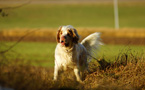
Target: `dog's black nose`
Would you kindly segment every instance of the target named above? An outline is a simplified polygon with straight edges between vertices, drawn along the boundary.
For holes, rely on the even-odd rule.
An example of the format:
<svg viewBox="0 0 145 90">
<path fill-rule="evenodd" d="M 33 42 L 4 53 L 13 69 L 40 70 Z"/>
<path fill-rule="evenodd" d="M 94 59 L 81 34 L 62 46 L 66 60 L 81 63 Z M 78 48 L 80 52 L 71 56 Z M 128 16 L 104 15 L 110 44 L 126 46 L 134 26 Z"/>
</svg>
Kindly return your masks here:
<svg viewBox="0 0 145 90">
<path fill-rule="evenodd" d="M 62 44 L 64 41 L 61 41 Z"/>
</svg>

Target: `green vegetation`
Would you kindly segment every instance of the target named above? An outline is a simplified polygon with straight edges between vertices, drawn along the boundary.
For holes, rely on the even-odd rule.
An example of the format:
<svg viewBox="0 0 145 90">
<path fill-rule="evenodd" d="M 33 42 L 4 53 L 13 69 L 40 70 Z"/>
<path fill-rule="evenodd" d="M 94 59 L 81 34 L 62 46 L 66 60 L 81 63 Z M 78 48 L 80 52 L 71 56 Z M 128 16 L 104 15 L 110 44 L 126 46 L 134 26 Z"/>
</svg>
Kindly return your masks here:
<svg viewBox="0 0 145 90">
<path fill-rule="evenodd" d="M 98 52 L 98 56 L 96 57 L 101 58 L 106 58 L 104 59 L 110 61 L 108 62 L 113 62 L 115 60 L 117 60 L 115 59 L 119 56 L 118 55 L 125 53 L 130 53 L 130 52 L 134 54 L 134 55 L 138 55 L 145 56 L 144 52 L 145 54 L 144 50 L 145 52 L 145 46 L 135 45 L 103 45 L 102 47 L 101 45 L 100 52 Z"/>
<path fill-rule="evenodd" d="M 54 64 L 54 55 L 55 45 L 57 44 L 53 43 L 49 43 L 33 42 L 21 42 L 19 43 L 13 48 L 5 54 L 6 58 L 6 59 L 11 60 L 23 60 L 27 63 L 26 64 L 30 63 L 29 64 L 37 66 L 41 66 L 52 67 Z M 9 46 L 13 45 L 16 42 L 5 42 L 4 41 L 5 45 L 1 45 L 1 49 L 2 48 L 1 50 L 6 50 Z M 2 58 L 1 56 L 0 58 Z"/>
<path fill-rule="evenodd" d="M 10 60 L 24 60 L 28 62 L 26 63 L 30 62 L 28 63 L 35 66 L 37 66 L 52 67 L 54 64 L 54 52 L 56 44 L 57 43 L 48 43 L 44 42 L 46 43 L 38 42 L 22 42 L 18 43 L 13 49 L 6 53 L 6 58 Z M 101 59 L 103 58 L 109 62 L 113 62 L 117 57 L 120 53 L 126 53 L 131 51 L 133 54 L 137 54 L 138 55 L 144 53 L 145 49 L 145 46 L 140 46 L 126 45 L 128 46 L 122 45 L 104 45 L 102 46 L 101 47 L 99 52 L 98 50 L 98 53 L 96 57 L 96 58 Z M 10 46 L 16 42 L 2 42 L 4 43 L 8 46 Z M 4 46 L 2 47 L 0 47 L 4 50 L 8 47 Z"/>
<path fill-rule="evenodd" d="M 1 17 L 0 15 L 0 29 L 11 28 L 32 28 L 57 27 L 61 25 L 65 25 L 70 24 L 76 27 L 107 27 L 111 28 L 114 27 L 114 19 L 113 4 L 107 3 L 109 4 L 80 4 L 82 5 L 75 4 L 71 4 L 67 5 L 63 4 L 64 5 L 52 4 L 54 5 L 48 4 L 43 5 L 35 4 L 29 4 L 19 8 L 11 9 L 6 9 L 5 12 L 9 14 L 8 15 L 7 17 Z M 125 3 L 120 3 L 119 6 L 119 10 L 120 26 L 122 27 L 139 28 L 143 28 L 145 27 L 144 22 L 145 24 L 145 20 L 144 18 L 145 14 L 144 9 L 145 11 L 145 5 L 140 3 L 134 4 L 134 3 L 129 4 L 128 2 L 127 6 Z"/>
</svg>

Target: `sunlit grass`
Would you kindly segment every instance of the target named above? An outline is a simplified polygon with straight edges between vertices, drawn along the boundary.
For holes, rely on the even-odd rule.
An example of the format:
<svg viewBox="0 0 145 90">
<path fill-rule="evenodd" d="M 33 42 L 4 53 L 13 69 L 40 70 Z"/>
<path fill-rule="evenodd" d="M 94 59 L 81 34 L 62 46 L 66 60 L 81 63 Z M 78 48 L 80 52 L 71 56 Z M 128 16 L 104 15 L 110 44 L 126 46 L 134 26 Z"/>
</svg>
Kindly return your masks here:
<svg viewBox="0 0 145 90">
<path fill-rule="evenodd" d="M 48 43 L 32 42 L 21 42 L 19 43 L 15 46 L 8 52 L 6 54 L 6 58 L 10 60 L 17 60 L 15 59 L 26 60 L 28 63 L 29 61 L 32 65 L 41 66 L 51 67 L 55 64 L 53 64 L 54 60 L 54 51 L 56 44 L 57 43 Z M 3 50 L 9 49 L 7 48 L 15 43 L 16 42 L 4 42 L 6 46 L 3 46 Z"/>
<path fill-rule="evenodd" d="M 116 60 L 117 56 L 121 54 L 126 53 L 132 52 L 133 54 L 138 55 L 136 54 L 141 55 L 141 53 L 144 57 L 145 55 L 145 46 L 141 45 L 143 46 L 139 45 L 105 45 L 101 46 L 101 47 L 98 53 L 97 57 L 100 58 L 105 58 L 105 60 L 109 60 L 107 61 L 112 62 Z"/>
<path fill-rule="evenodd" d="M 14 60 L 18 59 L 22 60 L 26 60 L 26 61 L 31 63 L 31 65 L 37 66 L 41 66 L 50 67 L 54 66 L 54 53 L 56 45 L 56 43 L 44 42 L 21 42 L 19 43 L 13 48 L 8 52 L 6 54 L 7 59 Z M 145 46 L 126 45 L 102 45 L 101 47 L 100 45 L 100 50 L 98 50 L 98 52 L 96 56 L 97 59 L 106 58 L 104 59 L 108 61 L 109 62 L 114 62 L 117 57 L 120 53 L 133 52 L 135 54 L 139 54 L 141 55 L 142 53 L 144 57 L 145 55 Z M 10 46 L 16 42 L 3 42 L 5 45 Z M 7 49 L 8 47 L 4 46 L 6 47 L 3 46 L 3 50 Z M 11 54 L 12 52 L 12 56 Z"/>
</svg>

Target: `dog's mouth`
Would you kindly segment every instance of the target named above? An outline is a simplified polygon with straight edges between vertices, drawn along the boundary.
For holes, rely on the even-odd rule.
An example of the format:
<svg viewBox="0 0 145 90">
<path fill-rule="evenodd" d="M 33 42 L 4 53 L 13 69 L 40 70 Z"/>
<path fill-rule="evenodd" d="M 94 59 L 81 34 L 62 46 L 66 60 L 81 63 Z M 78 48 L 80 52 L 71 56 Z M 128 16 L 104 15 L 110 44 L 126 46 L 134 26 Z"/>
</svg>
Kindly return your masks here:
<svg viewBox="0 0 145 90">
<path fill-rule="evenodd" d="M 68 47 L 69 45 L 69 43 L 66 43 L 63 39 L 61 42 L 62 47 L 63 46 L 64 46 Z"/>
<path fill-rule="evenodd" d="M 65 45 L 65 41 L 62 40 L 61 43 L 61 45 Z"/>
</svg>

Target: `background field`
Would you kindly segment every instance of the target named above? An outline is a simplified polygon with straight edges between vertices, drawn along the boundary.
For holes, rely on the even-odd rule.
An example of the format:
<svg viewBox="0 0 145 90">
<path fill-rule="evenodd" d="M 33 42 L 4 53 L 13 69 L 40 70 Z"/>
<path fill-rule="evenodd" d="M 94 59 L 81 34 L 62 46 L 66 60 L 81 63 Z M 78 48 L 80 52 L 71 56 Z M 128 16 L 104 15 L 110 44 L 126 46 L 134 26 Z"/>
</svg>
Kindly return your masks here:
<svg viewBox="0 0 145 90">
<path fill-rule="evenodd" d="M 55 27 L 55 28 L 61 25 L 65 25 L 69 24 L 74 26 L 77 27 L 102 27 L 113 28 L 114 26 L 114 12 L 113 3 L 105 3 L 100 4 L 54 4 L 28 4 L 18 8 L 10 9 L 3 9 L 3 12 L 9 15 L 2 18 L 1 16 L 0 28 L 1 30 L 7 28 L 42 28 L 47 27 L 45 28 Z M 145 27 L 144 22 L 145 24 L 145 14 L 144 10 L 145 10 L 144 2 L 138 3 L 119 3 L 119 17 L 120 27 L 123 28 L 127 27 L 130 28 L 143 28 Z M 9 5 L 5 5 L 1 4 L 0 8 L 11 7 L 19 6 L 16 4 Z"/>
</svg>

